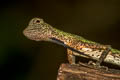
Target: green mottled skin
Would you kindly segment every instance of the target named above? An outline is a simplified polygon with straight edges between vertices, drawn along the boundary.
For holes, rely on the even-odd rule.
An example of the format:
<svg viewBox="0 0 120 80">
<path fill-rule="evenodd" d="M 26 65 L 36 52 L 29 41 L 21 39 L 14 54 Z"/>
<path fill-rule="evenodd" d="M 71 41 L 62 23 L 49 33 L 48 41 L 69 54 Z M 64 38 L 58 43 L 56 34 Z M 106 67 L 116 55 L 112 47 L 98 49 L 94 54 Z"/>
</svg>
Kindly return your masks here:
<svg viewBox="0 0 120 80">
<path fill-rule="evenodd" d="M 98 60 L 104 50 L 105 50 L 110 46 L 106 45 L 103 45 L 89 40 L 82 38 L 84 37 L 79 36 L 69 33 L 59 30 L 55 28 L 43 21 L 43 19 L 38 18 L 34 18 L 29 22 L 28 26 L 23 32 L 26 37 L 32 40 L 39 41 L 46 41 L 55 42 L 50 38 L 55 38 L 63 42 L 67 45 L 79 51 L 92 57 L 93 59 Z M 110 48 L 110 51 L 104 61 L 108 63 L 114 64 L 120 66 L 120 51 L 116 49 Z M 72 65 L 75 61 L 75 56 L 81 56 L 81 55 L 72 51 L 68 49 L 67 52 L 68 50 L 68 60 Z"/>
<path fill-rule="evenodd" d="M 100 44 L 93 41 L 88 40 L 80 36 L 75 35 L 70 33 L 66 33 L 62 31 L 55 28 L 56 32 L 60 34 L 58 35 L 67 36 L 72 36 L 81 41 L 84 43 L 89 44 L 99 44 L 100 46 Z M 111 52 L 114 53 L 120 53 L 120 51 L 116 49 L 111 48 Z"/>
<path fill-rule="evenodd" d="M 116 49 L 111 48 L 112 53 L 120 53 L 120 51 Z"/>
<path fill-rule="evenodd" d="M 86 43 L 90 44 L 88 43 L 92 44 L 90 43 L 96 44 L 97 44 L 97 43 L 83 38 L 83 37 L 72 34 L 68 33 L 66 33 L 57 29 L 56 28 L 56 32 L 60 33 L 60 35 L 66 36 L 70 36 L 77 37 L 75 38 L 85 43 Z"/>
</svg>

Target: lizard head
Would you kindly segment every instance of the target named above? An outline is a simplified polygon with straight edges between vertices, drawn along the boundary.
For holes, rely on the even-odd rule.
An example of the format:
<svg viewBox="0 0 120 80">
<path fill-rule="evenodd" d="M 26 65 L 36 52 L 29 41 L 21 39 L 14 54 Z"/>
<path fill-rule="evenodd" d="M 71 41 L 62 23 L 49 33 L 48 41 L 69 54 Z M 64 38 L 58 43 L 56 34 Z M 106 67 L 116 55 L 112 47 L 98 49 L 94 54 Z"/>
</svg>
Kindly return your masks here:
<svg viewBox="0 0 120 80">
<path fill-rule="evenodd" d="M 48 41 L 49 39 L 50 36 L 51 38 L 52 27 L 48 24 L 43 21 L 43 19 L 37 18 L 33 18 L 29 23 L 26 29 L 24 29 L 23 34 L 28 38 L 32 40 L 39 41 Z"/>
</svg>

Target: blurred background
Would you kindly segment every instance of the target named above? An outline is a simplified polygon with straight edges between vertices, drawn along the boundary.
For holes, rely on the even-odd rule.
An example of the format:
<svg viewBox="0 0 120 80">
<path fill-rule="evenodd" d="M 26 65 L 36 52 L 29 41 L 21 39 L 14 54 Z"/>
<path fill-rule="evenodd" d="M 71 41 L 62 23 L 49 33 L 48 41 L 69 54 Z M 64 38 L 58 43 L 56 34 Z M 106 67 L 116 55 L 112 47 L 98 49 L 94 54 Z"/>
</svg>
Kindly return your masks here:
<svg viewBox="0 0 120 80">
<path fill-rule="evenodd" d="M 45 42 L 36 42 L 28 39 L 22 34 L 23 29 L 27 27 L 28 23 L 32 18 L 37 17 L 43 18 L 46 22 L 57 28 L 70 33 L 76 34 L 82 36 L 87 39 L 98 42 L 104 44 L 113 45 L 111 46 L 120 50 L 120 0 L 15 0 L 17 1 L 11 0 L 1 0 L 0 3 L 0 80 L 56 80 L 57 72 L 59 67 L 61 63 L 67 63 L 66 49 L 62 46 L 53 43 Z"/>
</svg>

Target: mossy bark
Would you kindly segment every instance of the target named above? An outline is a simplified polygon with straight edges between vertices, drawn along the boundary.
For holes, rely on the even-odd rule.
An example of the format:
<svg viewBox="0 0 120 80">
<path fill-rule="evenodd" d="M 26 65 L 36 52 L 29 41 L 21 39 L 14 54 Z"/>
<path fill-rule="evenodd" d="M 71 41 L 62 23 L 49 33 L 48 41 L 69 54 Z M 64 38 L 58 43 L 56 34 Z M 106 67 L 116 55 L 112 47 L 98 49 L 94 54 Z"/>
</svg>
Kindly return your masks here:
<svg viewBox="0 0 120 80">
<path fill-rule="evenodd" d="M 60 69 L 59 67 L 58 73 L 57 80 L 120 80 L 120 70 L 112 69 L 107 69 L 109 70 L 104 69 L 96 68 L 86 64 L 80 63 L 79 65 L 75 65 L 65 64 L 61 64 Z"/>
</svg>

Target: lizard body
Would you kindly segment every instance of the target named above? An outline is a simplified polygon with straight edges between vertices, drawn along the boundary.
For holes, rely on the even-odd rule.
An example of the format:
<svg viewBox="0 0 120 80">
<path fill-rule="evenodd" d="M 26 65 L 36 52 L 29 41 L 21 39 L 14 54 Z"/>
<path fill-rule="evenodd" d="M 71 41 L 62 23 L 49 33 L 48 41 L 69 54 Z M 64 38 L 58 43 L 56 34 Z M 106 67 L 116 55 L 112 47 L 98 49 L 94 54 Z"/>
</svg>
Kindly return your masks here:
<svg viewBox="0 0 120 80">
<path fill-rule="evenodd" d="M 23 32 L 26 37 L 32 40 L 39 41 L 48 41 L 57 43 L 52 38 L 62 41 L 65 44 L 81 52 L 83 52 L 83 54 L 89 55 L 92 59 L 97 60 L 99 59 L 103 51 L 105 51 L 108 47 L 108 45 L 105 45 L 91 41 L 83 38 L 84 37 L 79 36 L 69 33 L 59 30 L 55 28 L 43 21 L 43 19 L 38 18 L 34 18 L 29 22 L 28 26 Z M 116 49 L 110 48 L 110 50 L 108 54 L 104 60 L 104 62 L 110 63 L 113 64 L 120 66 L 120 51 Z M 71 51 L 73 50 L 67 49 L 68 59 L 69 63 L 74 64 L 75 64 L 75 56 L 82 56 L 88 58 L 88 57 L 81 55 L 78 53 Z"/>
</svg>

